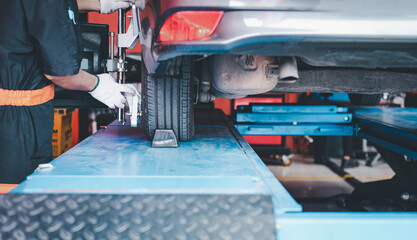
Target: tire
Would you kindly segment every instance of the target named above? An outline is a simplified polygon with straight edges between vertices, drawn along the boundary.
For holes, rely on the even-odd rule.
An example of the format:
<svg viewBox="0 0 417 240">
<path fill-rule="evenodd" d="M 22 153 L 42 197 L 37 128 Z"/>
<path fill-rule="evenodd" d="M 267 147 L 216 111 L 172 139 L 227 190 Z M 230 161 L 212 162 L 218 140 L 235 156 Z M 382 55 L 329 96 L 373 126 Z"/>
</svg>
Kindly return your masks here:
<svg viewBox="0 0 417 240">
<path fill-rule="evenodd" d="M 156 129 L 172 129 L 179 141 L 189 141 L 194 135 L 194 117 L 193 94 L 193 80 L 192 82 L 193 71 L 192 63 L 190 57 L 183 57 L 175 59 L 175 61 L 182 61 L 175 65 L 179 66 L 178 76 L 158 75 L 148 73 L 143 63 L 142 64 L 142 115 L 141 119 L 147 138 L 152 140 Z"/>
<path fill-rule="evenodd" d="M 382 97 L 382 94 L 349 94 L 350 102 L 353 104 L 351 105 L 364 106 L 373 106 L 378 105 Z"/>
</svg>

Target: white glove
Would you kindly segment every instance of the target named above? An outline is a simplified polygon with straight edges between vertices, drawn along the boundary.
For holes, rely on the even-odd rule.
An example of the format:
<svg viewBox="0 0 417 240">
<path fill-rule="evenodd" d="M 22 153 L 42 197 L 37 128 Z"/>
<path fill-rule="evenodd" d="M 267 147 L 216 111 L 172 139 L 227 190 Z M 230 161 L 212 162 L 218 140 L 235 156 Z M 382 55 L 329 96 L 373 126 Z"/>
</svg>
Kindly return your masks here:
<svg viewBox="0 0 417 240">
<path fill-rule="evenodd" d="M 118 0 L 116 1 L 124 2 L 128 3 L 135 4 L 135 6 L 141 10 L 143 10 L 145 6 L 145 0 Z"/>
<path fill-rule="evenodd" d="M 100 13 L 107 14 L 108 14 L 112 13 L 121 8 L 121 9 L 125 9 L 129 7 L 130 7 L 130 5 L 128 1 L 120 0 L 100 0 L 100 5 L 101 5 L 100 9 Z"/>
<path fill-rule="evenodd" d="M 116 83 L 114 78 L 108 74 L 98 74 L 98 82 L 96 87 L 90 92 L 91 96 L 108 106 L 109 108 L 113 109 L 116 107 L 120 108 L 124 108 L 124 104 L 126 103 L 126 98 L 121 93 L 127 93 L 136 94 L 136 89 L 131 85 L 124 85 Z"/>
</svg>

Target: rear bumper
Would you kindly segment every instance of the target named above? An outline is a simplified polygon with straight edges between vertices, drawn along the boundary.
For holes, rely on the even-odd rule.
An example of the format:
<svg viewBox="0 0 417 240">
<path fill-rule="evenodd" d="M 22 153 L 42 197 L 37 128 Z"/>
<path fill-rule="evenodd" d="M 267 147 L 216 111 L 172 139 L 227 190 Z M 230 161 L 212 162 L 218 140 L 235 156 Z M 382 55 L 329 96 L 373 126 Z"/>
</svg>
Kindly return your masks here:
<svg viewBox="0 0 417 240">
<path fill-rule="evenodd" d="M 209 39 L 198 41 L 159 43 L 155 41 L 157 37 L 153 29 L 147 33 L 152 35 L 152 42 L 145 51 L 149 51 L 146 65 L 155 69 L 160 61 L 164 61 L 181 55 L 220 54 L 226 53 L 277 56 L 296 56 L 301 58 L 307 63 L 314 66 L 327 66 L 381 68 L 411 68 L 417 65 L 417 15 L 392 15 L 380 13 L 375 13 L 372 17 L 367 13 L 353 14 L 325 11 L 226 11 L 216 31 Z"/>
</svg>

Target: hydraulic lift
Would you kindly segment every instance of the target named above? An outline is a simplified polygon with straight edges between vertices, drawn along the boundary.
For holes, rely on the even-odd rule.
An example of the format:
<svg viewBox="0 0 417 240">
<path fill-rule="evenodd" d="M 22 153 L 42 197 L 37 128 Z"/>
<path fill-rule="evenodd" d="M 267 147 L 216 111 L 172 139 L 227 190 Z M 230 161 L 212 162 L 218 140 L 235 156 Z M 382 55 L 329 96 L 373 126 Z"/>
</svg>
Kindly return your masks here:
<svg viewBox="0 0 417 240">
<path fill-rule="evenodd" d="M 303 106 L 291 105 L 251 105 L 240 107 L 236 115 L 236 127 L 242 135 L 287 135 L 330 136 L 356 136 L 366 139 L 376 145 L 377 150 L 397 175 L 393 178 L 388 180 L 368 183 L 361 183 L 352 176 L 341 169 L 331 161 L 325 162 L 327 166 L 342 177 L 355 188 L 354 193 L 345 200 L 350 204 L 359 204 L 363 200 L 398 199 L 417 202 L 417 185 L 413 184 L 417 181 L 417 108 L 369 107 L 339 107 L 335 105 L 307 105 Z"/>
<path fill-rule="evenodd" d="M 275 217 L 286 212 L 300 212 L 301 208 L 271 173 L 224 115 L 217 111 L 196 113 L 196 134 L 193 141 L 181 143 L 179 148 L 151 148 L 151 142 L 147 141 L 142 128 L 131 128 L 129 124 L 125 126 L 115 123 L 88 138 L 52 162 L 52 168 L 41 169 L 31 175 L 10 194 L 0 196 L 0 239 L 8 239 L 16 235 L 31 237 L 47 236 L 51 238 L 60 238 L 64 236 L 71 238 L 122 239 L 274 239 L 276 232 Z"/>
<path fill-rule="evenodd" d="M 151 148 L 151 142 L 146 140 L 142 128 L 132 128 L 114 123 L 85 140 L 53 161 L 50 168 L 41 168 L 30 176 L 9 194 L 0 195 L 0 239 L 20 238 L 53 239 L 271 239 L 369 239 L 389 239 L 413 236 L 417 222 L 417 212 L 303 212 L 301 207 L 281 185 L 242 137 L 231 121 L 220 112 L 211 110 L 196 111 L 196 136 L 191 142 L 182 142 L 178 148 Z M 289 116 L 289 123 L 284 130 L 292 134 L 296 131 L 305 136 L 312 133 L 327 134 L 337 131 L 345 135 L 362 134 L 375 135 L 368 127 L 375 127 L 376 120 L 361 112 L 357 115 L 349 113 L 345 109 L 336 107 L 332 111 L 337 115 L 330 119 L 333 123 L 320 124 L 320 128 L 309 126 L 304 132 L 293 128 L 301 125 L 301 121 Z M 416 136 L 415 127 L 417 112 L 410 113 L 400 121 L 393 120 L 393 124 L 406 122 L 410 125 L 391 126 L 385 121 L 384 113 L 379 112 L 381 125 L 401 136 L 406 133 L 412 143 L 393 150 L 402 154 L 416 151 Z M 255 124 L 245 129 L 270 132 Z M 321 106 L 316 111 L 325 111 Z M 270 122 L 264 125 L 275 125 Z"/>
</svg>

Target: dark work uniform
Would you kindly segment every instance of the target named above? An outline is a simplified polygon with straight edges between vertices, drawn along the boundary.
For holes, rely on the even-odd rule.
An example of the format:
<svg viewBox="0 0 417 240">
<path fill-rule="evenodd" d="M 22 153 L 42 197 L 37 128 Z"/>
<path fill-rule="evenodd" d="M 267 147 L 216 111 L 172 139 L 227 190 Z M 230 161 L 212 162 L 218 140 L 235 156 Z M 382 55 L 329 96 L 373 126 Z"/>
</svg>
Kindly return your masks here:
<svg viewBox="0 0 417 240">
<path fill-rule="evenodd" d="M 78 74 L 82 57 L 82 39 L 75 20 L 78 14 L 78 8 L 75 0 L 0 0 L 0 88 L 8 90 L 33 90 L 40 89 L 52 83 L 45 78 L 44 74 L 55 76 L 68 76 Z M 52 158 L 53 105 L 51 101 L 39 105 L 31 106 L 0 106 L 0 183 L 19 183 L 41 163 L 49 162 Z"/>
</svg>

